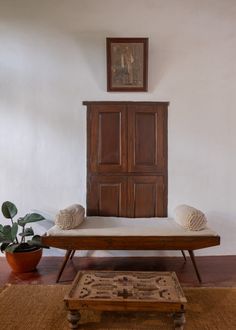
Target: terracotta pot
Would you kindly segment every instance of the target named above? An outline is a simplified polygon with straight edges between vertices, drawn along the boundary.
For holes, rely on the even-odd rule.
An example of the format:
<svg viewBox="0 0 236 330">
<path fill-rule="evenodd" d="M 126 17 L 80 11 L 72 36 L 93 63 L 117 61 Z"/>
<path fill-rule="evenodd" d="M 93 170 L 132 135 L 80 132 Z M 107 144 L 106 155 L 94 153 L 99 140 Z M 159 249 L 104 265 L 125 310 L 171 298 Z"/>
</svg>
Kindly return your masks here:
<svg viewBox="0 0 236 330">
<path fill-rule="evenodd" d="M 42 254 L 42 247 L 38 249 L 33 251 L 23 252 L 14 252 L 16 253 L 5 252 L 8 263 L 12 269 L 13 272 L 20 273 L 29 272 L 35 270 L 35 269 L 41 258 Z"/>
</svg>

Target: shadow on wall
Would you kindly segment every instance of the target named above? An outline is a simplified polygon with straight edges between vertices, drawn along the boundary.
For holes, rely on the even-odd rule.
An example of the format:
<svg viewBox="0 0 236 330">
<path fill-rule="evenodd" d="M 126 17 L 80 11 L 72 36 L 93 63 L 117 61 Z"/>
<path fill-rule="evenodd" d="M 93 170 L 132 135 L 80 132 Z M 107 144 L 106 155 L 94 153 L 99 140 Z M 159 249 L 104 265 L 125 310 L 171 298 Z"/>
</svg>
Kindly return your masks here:
<svg viewBox="0 0 236 330">
<path fill-rule="evenodd" d="M 155 41 L 152 44 L 152 39 L 150 36 L 149 41 L 149 45 L 148 68 L 148 91 L 151 93 L 155 92 L 155 91 L 161 84 L 162 79 L 163 79 L 170 74 L 167 73 L 171 72 L 172 68 L 171 66 L 176 60 L 176 55 L 167 48 L 166 49 L 161 46 L 156 45 Z M 156 37 L 157 36 L 152 36 L 154 41 Z"/>
<path fill-rule="evenodd" d="M 235 255 L 236 251 L 232 248 L 232 244 L 235 240 L 236 224 L 235 220 L 235 216 L 231 214 L 219 212 L 211 212 L 207 213 L 207 219 L 210 227 L 215 231 L 216 231 L 221 238 L 221 242 L 219 247 L 218 248 L 219 253 L 215 253 L 218 254 L 222 254 L 221 250 L 222 251 L 224 251 L 224 255 Z"/>
</svg>

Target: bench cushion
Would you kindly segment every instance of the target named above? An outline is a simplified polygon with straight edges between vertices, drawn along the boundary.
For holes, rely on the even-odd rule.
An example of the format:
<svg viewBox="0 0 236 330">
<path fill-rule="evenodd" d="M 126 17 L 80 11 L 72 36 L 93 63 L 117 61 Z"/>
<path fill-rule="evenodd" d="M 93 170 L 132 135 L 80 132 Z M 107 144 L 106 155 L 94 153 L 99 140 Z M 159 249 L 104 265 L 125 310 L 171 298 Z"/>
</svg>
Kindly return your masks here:
<svg viewBox="0 0 236 330">
<path fill-rule="evenodd" d="M 47 231 L 47 236 L 217 236 L 217 233 L 208 227 L 202 230 L 196 231 L 189 230 L 181 226 L 175 222 L 173 218 L 133 218 L 111 217 L 101 217 L 95 216 L 93 217 L 86 217 L 85 219 L 78 229 L 74 229 L 66 230 L 61 229 L 57 226 L 54 226 Z"/>
</svg>

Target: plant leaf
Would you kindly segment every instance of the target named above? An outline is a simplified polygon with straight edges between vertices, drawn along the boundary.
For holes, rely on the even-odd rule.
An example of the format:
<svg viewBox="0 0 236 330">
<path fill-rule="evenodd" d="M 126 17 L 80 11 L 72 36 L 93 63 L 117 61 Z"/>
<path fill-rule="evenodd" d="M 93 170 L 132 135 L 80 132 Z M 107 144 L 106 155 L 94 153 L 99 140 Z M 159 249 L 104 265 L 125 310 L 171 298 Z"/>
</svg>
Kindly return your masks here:
<svg viewBox="0 0 236 330">
<path fill-rule="evenodd" d="M 20 217 L 17 221 L 18 225 L 22 227 L 26 226 L 25 225 L 25 223 L 23 223 L 23 221 L 27 214 L 23 217 Z"/>
<path fill-rule="evenodd" d="M 5 243 L 1 244 L 1 252 L 4 252 L 6 248 L 7 248 L 10 243 L 3 242 Z"/>
<path fill-rule="evenodd" d="M 11 228 L 11 234 L 12 240 L 13 242 L 16 238 L 16 237 L 18 230 L 18 224 L 17 223 L 13 223 L 12 227 Z"/>
<path fill-rule="evenodd" d="M 7 236 L 2 232 L 0 232 L 0 243 L 12 243 L 12 238 L 11 240 L 7 234 Z"/>
<path fill-rule="evenodd" d="M 9 201 L 5 201 L 2 205 L 2 212 L 5 218 L 7 218 L 11 219 L 16 215 L 18 211 L 16 207 L 13 203 Z"/>
<path fill-rule="evenodd" d="M 48 248 L 49 250 L 49 247 L 42 244 L 41 241 L 41 237 L 40 235 L 36 235 L 30 240 L 26 242 L 30 245 L 41 247 L 44 248 Z"/>
<path fill-rule="evenodd" d="M 34 232 L 31 226 L 30 228 L 26 228 L 24 232 L 19 234 L 19 235 L 23 237 L 28 236 L 33 236 L 34 234 Z"/>
<path fill-rule="evenodd" d="M 12 238 L 11 229 L 12 227 L 9 225 L 7 225 L 3 227 L 3 234 L 2 238 L 3 237 L 5 241 L 8 241 L 13 242 Z"/>
<path fill-rule="evenodd" d="M 27 215 L 24 217 L 20 217 L 17 221 L 18 225 L 22 226 L 23 227 L 24 227 L 26 223 L 24 221 Z"/>
<path fill-rule="evenodd" d="M 13 253 L 19 246 L 19 244 L 12 244 L 14 245 L 10 245 L 5 248 L 5 251 Z"/>
<path fill-rule="evenodd" d="M 0 232 L 0 242 L 3 243 L 12 243 L 15 241 L 12 238 L 11 232 L 12 228 L 10 225 L 6 225 L 8 226 L 4 226 L 2 232 Z"/>
<path fill-rule="evenodd" d="M 0 224 L 0 233 L 4 232 L 3 231 L 3 225 Z"/>
<path fill-rule="evenodd" d="M 12 243 L 12 240 L 8 239 L 4 236 L 0 236 L 0 243 Z"/>
<path fill-rule="evenodd" d="M 37 213 L 30 213 L 32 214 L 27 214 L 25 217 L 21 218 L 18 220 L 18 224 L 21 226 L 23 226 L 28 223 L 33 222 L 41 221 L 45 219 L 43 216 Z"/>
</svg>

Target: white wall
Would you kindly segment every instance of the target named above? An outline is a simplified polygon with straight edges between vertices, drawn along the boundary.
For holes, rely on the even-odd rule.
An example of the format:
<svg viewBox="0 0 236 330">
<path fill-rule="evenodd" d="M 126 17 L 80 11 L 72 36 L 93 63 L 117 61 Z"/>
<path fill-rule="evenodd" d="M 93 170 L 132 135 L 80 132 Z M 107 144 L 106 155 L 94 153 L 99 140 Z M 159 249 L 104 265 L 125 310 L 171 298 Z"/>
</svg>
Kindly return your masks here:
<svg viewBox="0 0 236 330">
<path fill-rule="evenodd" d="M 170 101 L 169 116 L 169 215 L 173 215 L 173 209 L 177 204 L 188 203 L 201 209 L 207 214 L 210 225 L 222 236 L 222 246 L 203 250 L 198 254 L 236 254 L 236 192 L 236 127 L 236 0 L 121 0 L 117 1 L 111 0 L 0 0 L 0 190 L 0 204 L 5 200 L 14 201 L 22 214 L 32 209 L 54 212 L 74 202 L 85 204 L 86 172 L 86 109 L 82 105 L 83 100 L 127 100 Z M 149 91 L 145 93 L 106 93 L 106 66 L 105 37 L 149 37 Z M 48 223 L 41 223 L 38 230 L 43 232 Z"/>
</svg>

